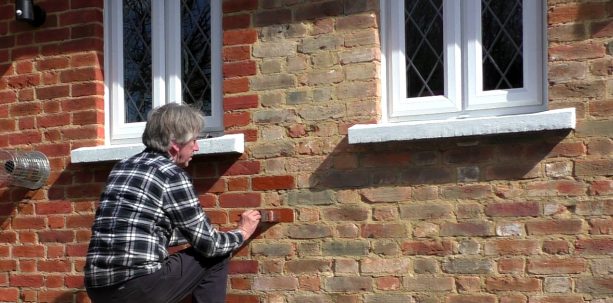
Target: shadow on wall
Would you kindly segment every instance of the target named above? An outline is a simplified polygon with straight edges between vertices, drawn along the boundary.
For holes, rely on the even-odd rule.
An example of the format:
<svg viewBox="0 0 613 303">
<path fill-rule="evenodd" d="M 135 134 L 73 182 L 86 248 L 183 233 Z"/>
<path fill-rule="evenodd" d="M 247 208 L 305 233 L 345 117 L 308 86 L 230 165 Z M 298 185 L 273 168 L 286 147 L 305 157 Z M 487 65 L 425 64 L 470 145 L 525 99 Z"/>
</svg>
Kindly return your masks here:
<svg viewBox="0 0 613 303">
<path fill-rule="evenodd" d="M 525 180 L 542 177 L 545 171 L 540 162 L 548 157 L 555 157 L 558 153 L 555 148 L 570 132 L 566 130 L 523 134 L 511 134 L 488 136 L 452 138 L 414 141 L 351 145 L 344 139 L 309 179 L 311 190 L 387 187 L 392 186 L 420 186 L 465 183 L 472 183 L 496 181 Z"/>
</svg>

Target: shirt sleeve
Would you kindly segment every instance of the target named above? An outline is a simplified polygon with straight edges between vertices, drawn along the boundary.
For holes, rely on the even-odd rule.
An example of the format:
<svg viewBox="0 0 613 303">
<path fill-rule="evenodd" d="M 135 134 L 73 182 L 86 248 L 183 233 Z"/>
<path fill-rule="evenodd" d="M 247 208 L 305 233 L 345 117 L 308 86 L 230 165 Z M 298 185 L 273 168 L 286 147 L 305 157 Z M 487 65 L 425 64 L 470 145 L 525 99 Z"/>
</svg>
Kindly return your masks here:
<svg viewBox="0 0 613 303">
<path fill-rule="evenodd" d="M 243 236 L 239 231 L 235 230 L 227 232 L 220 232 L 211 225 L 210 221 L 202 209 L 200 205 L 192 183 L 185 173 L 178 173 L 169 178 L 165 186 L 164 195 L 164 210 L 178 231 L 173 233 L 173 235 L 180 233 L 187 241 L 194 248 L 205 256 L 210 257 L 226 255 L 240 247 L 244 241 Z M 180 241 L 180 238 L 171 237 L 171 242 L 176 239 Z"/>
</svg>

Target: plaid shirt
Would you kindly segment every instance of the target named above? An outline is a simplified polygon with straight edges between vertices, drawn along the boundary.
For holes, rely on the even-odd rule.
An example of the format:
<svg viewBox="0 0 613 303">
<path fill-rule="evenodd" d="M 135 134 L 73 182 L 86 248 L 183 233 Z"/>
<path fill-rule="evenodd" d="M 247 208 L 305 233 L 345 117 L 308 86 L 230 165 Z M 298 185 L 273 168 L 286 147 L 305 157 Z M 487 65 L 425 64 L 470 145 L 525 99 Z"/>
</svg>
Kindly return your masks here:
<svg viewBox="0 0 613 303">
<path fill-rule="evenodd" d="M 85 267 L 85 283 L 87 287 L 102 287 L 120 283 L 135 277 L 152 273 L 160 269 L 162 263 L 168 256 L 167 247 L 187 242 L 205 256 L 217 256 L 229 254 L 243 244 L 243 235 L 237 230 L 222 233 L 212 227 L 209 220 L 201 208 L 191 180 L 183 169 L 174 164 L 169 157 L 159 153 L 146 150 L 141 153 L 117 163 L 109 175 L 107 185 L 101 196 L 92 229 L 92 237 L 89 245 Z"/>
</svg>

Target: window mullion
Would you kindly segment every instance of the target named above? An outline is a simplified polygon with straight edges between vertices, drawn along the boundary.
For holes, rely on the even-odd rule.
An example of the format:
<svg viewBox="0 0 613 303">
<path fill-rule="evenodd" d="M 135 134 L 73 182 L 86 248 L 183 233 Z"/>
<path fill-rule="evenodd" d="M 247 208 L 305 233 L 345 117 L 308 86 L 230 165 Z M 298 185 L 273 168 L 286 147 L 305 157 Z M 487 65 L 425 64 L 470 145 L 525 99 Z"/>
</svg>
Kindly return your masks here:
<svg viewBox="0 0 613 303">
<path fill-rule="evenodd" d="M 482 70 L 481 18 L 481 0 L 467 0 L 463 2 L 462 11 L 462 43 L 464 51 L 463 60 L 464 81 L 462 82 L 463 94 L 463 110 L 469 108 L 482 90 L 483 77 Z"/>
<path fill-rule="evenodd" d="M 153 90 L 152 94 L 153 98 L 153 108 L 160 106 L 166 103 L 166 81 L 165 77 L 166 73 L 166 64 L 165 59 L 166 53 L 165 28 L 166 24 L 164 0 L 152 0 L 152 20 L 151 24 L 152 30 L 152 72 Z"/>
<path fill-rule="evenodd" d="M 166 49 L 165 62 L 166 72 L 164 76 L 167 85 L 166 98 L 167 102 L 181 102 L 182 98 L 181 65 L 182 41 L 181 30 L 181 6 L 180 1 L 176 0 L 171 1 L 165 1 L 166 5 L 165 12 L 165 19 L 166 25 L 165 30 L 165 45 L 174 47 L 167 47 Z"/>
</svg>

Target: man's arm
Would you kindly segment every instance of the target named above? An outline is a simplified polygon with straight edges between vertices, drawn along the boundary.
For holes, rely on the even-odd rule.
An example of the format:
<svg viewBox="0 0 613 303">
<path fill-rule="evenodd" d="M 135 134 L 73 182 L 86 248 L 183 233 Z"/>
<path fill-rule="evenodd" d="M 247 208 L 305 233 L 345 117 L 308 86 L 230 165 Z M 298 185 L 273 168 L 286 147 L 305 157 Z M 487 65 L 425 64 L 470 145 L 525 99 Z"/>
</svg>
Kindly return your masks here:
<svg viewBox="0 0 613 303">
<path fill-rule="evenodd" d="M 196 194 L 192 184 L 187 175 L 180 173 L 168 179 L 164 189 L 164 209 L 170 218 L 173 224 L 191 245 L 205 256 L 216 256 L 225 255 L 240 247 L 243 243 L 245 239 L 245 235 L 238 229 L 227 232 L 220 232 L 211 225 L 209 220 L 201 208 Z"/>
</svg>

